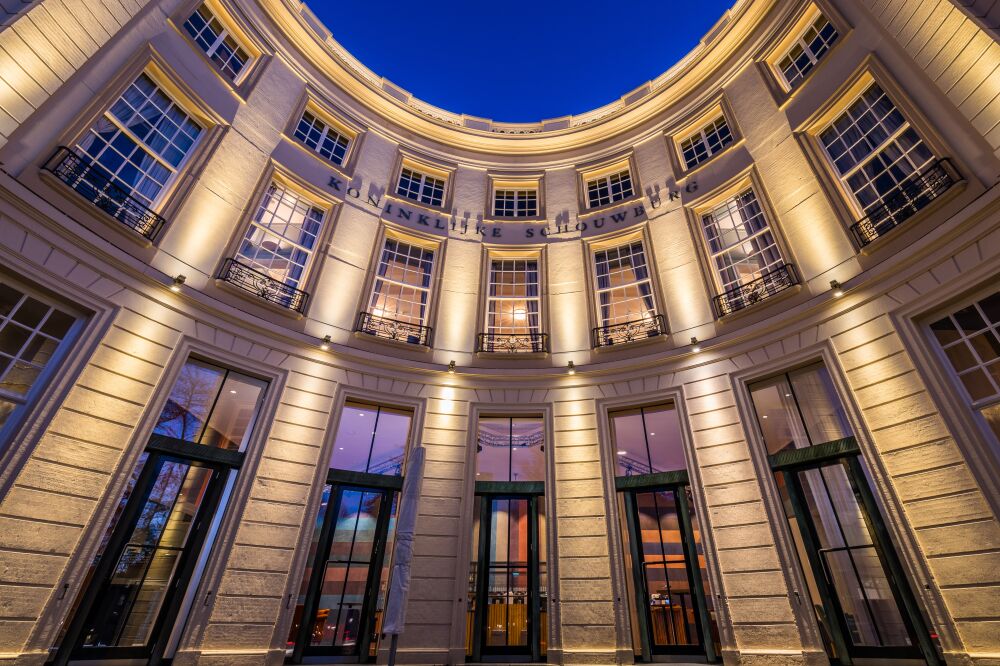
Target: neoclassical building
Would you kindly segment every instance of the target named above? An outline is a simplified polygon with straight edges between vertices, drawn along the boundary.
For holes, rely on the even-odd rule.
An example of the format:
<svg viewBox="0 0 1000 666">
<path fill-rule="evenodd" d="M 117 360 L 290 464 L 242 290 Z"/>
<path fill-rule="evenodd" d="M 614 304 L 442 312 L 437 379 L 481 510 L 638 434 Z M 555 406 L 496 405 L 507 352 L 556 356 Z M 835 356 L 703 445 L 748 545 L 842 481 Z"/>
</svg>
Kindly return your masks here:
<svg viewBox="0 0 1000 666">
<path fill-rule="evenodd" d="M 592 112 L 531 123 L 502 123 L 434 108 L 364 67 L 296 0 L 0 0 L 0 664 L 264 664 L 387 661 L 389 641 L 382 632 L 401 510 L 416 512 L 400 663 L 529 662 L 612 664 L 677 660 L 734 664 L 997 664 L 1000 653 L 1000 3 L 978 0 L 739 0 L 689 55 L 653 81 Z M 412 471 L 420 495 L 407 508 L 400 491 Z"/>
</svg>

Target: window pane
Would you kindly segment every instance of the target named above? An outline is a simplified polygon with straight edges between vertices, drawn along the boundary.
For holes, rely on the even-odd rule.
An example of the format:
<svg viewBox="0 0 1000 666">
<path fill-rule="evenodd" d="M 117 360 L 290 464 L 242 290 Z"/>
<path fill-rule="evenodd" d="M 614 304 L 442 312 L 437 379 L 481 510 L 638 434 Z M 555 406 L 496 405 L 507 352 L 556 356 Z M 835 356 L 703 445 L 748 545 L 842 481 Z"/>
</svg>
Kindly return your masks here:
<svg viewBox="0 0 1000 666">
<path fill-rule="evenodd" d="M 541 418 L 530 418 L 484 417 L 479 419 L 478 428 L 476 464 L 476 481 L 544 481 L 545 472 L 543 423 Z"/>
<path fill-rule="evenodd" d="M 841 402 L 826 368 L 822 364 L 800 369 L 784 375 L 752 384 L 750 390 L 759 425 L 770 455 L 793 448 L 803 448 L 852 436 L 852 431 Z"/>
<path fill-rule="evenodd" d="M 160 414 L 154 433 L 191 442 L 198 442 L 208 418 L 210 410 L 218 394 L 225 376 L 225 369 L 195 360 L 189 360 L 182 369 Z"/>
<path fill-rule="evenodd" d="M 260 399 L 266 386 L 267 382 L 233 372 L 229 372 L 209 419 L 208 426 L 201 443 L 220 448 L 235 450 L 243 449 L 258 409 Z"/>
<path fill-rule="evenodd" d="M 331 456 L 330 468 L 401 477 L 411 424 L 412 412 L 351 402 L 346 402 L 342 412 Z"/>
</svg>

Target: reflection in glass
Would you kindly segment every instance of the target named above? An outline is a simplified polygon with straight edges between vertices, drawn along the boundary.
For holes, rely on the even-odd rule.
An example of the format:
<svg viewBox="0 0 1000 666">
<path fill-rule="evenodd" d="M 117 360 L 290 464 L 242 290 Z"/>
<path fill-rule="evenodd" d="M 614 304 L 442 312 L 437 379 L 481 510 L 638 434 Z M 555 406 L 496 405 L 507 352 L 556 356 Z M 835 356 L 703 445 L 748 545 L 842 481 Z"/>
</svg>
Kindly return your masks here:
<svg viewBox="0 0 1000 666">
<path fill-rule="evenodd" d="M 344 648 L 347 653 L 364 644 L 363 637 L 365 614 L 370 611 L 374 620 L 368 632 L 370 657 L 376 654 L 389 578 L 391 553 L 396 514 L 396 492 L 382 490 L 325 485 L 321 506 L 314 525 L 307 564 L 300 587 L 287 644 L 293 648 L 298 638 L 317 555 L 322 571 L 315 608 L 308 623 L 308 647 Z M 390 502 L 388 520 L 388 534 L 381 532 L 380 517 L 385 515 L 385 503 Z M 322 545 L 324 522 L 332 519 L 333 523 L 328 534 L 328 546 Z M 382 567 L 373 569 L 380 557 Z M 377 587 L 370 587 L 374 575 Z M 318 552 L 321 547 L 326 548 L 325 554 Z M 336 511 L 336 516 L 330 516 L 329 511 Z M 385 539 L 384 547 L 378 544 Z"/>
<path fill-rule="evenodd" d="M 402 476 L 405 453 L 411 426 L 412 412 L 380 406 L 367 405 L 348 401 L 344 406 L 334 443 L 330 465 L 333 469 L 397 476 Z"/>
<path fill-rule="evenodd" d="M 679 421 L 676 409 L 670 404 L 624 410 L 610 413 L 615 448 L 616 476 L 626 476 L 684 470 L 686 465 Z"/>
<path fill-rule="evenodd" d="M 853 436 L 853 432 L 828 371 L 821 363 L 753 384 L 750 389 L 758 421 L 769 455 L 794 448 L 804 448 Z"/>
<path fill-rule="evenodd" d="M 86 647 L 120 647 L 143 646 L 149 641 L 196 517 L 213 474 L 212 470 L 196 466 L 177 460 L 164 460 L 145 500 L 138 519 L 113 571 L 111 579 L 101 590 L 85 625 L 82 644 Z"/>
<path fill-rule="evenodd" d="M 544 481 L 545 472 L 543 420 L 538 417 L 525 418 L 495 417 L 483 417 L 479 419 L 477 438 L 476 481 Z"/>
<path fill-rule="evenodd" d="M 191 359 L 184 365 L 159 416 L 154 434 L 223 449 L 239 450 L 245 447 L 245 440 L 252 426 L 266 382 L 197 360 Z"/>
</svg>

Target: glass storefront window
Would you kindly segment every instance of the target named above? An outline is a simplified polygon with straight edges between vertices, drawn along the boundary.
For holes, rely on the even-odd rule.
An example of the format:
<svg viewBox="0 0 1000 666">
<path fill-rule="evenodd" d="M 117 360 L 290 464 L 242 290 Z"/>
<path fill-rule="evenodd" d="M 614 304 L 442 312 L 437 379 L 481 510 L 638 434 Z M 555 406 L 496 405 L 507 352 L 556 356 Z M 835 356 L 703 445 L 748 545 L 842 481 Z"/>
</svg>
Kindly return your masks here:
<svg viewBox="0 0 1000 666">
<path fill-rule="evenodd" d="M 624 410 L 610 413 L 615 448 L 616 476 L 626 476 L 684 470 L 686 465 L 679 421 L 676 409 L 672 404 Z"/>
<path fill-rule="evenodd" d="M 398 476 L 402 476 L 404 459 L 411 426 L 412 415 L 410 411 L 347 401 L 344 406 L 334 443 L 330 464 L 332 469 Z"/>
<path fill-rule="evenodd" d="M 476 481 L 544 481 L 545 472 L 543 420 L 539 418 L 484 417 L 479 419 L 477 442 L 476 469 Z"/>
</svg>

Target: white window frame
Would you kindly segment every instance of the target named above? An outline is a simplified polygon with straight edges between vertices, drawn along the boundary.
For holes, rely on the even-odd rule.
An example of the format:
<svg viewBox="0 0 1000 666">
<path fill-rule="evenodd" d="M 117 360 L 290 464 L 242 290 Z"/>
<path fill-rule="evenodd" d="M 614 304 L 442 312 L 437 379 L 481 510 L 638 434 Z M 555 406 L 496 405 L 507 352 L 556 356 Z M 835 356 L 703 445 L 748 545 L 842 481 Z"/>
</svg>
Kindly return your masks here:
<svg viewBox="0 0 1000 666">
<path fill-rule="evenodd" d="M 280 180 L 272 177 L 262 192 L 245 231 L 236 248 L 235 259 L 240 262 L 278 282 L 294 289 L 304 291 L 305 285 L 312 270 L 312 264 L 325 228 L 329 210 L 315 200 Z M 255 230 L 267 237 L 274 237 L 288 243 L 296 249 L 305 253 L 306 257 L 301 265 L 302 271 L 298 278 L 290 278 L 287 274 L 283 280 L 279 280 L 271 275 L 270 268 L 243 254 L 242 249 L 244 243 L 250 243 L 259 251 L 261 244 L 252 242 L 251 237 Z M 257 219 L 267 213 L 272 221 L 276 218 L 278 206 L 292 204 L 293 213 L 304 207 L 306 216 L 315 211 L 320 212 L 319 219 L 312 218 L 318 223 L 313 246 L 308 248 L 301 244 L 301 240 L 294 240 L 273 229 L 270 224 L 264 225 Z M 270 201 L 275 201 L 272 189 L 279 193 L 273 211 L 268 211 L 264 206 Z M 287 226 L 288 220 L 281 220 L 280 226 Z M 287 201 L 286 197 L 294 197 L 294 202 Z"/>
<path fill-rule="evenodd" d="M 44 295 L 19 280 L 11 279 L 6 274 L 0 274 L 0 282 L 21 293 L 21 298 L 11 312 L 16 314 L 19 308 L 30 298 L 36 300 L 49 307 L 49 310 L 30 331 L 29 336 L 15 355 L 11 359 L 10 364 L 0 375 L 0 379 L 4 379 L 13 369 L 20 359 L 20 355 L 25 351 L 36 336 L 42 336 L 48 339 L 54 339 L 51 335 L 47 335 L 40 331 L 56 311 L 73 319 L 62 338 L 58 340 L 54 349 L 45 364 L 40 367 L 39 372 L 23 395 L 0 388 L 0 399 L 15 405 L 0 428 L 0 455 L 6 447 L 7 440 L 23 420 L 26 414 L 50 380 L 74 345 L 86 319 L 83 314 L 50 297 Z M 0 314 L 0 331 L 10 324 L 11 316 Z M 26 362 L 33 366 L 38 367 L 38 363 Z"/>
<path fill-rule="evenodd" d="M 485 320 L 484 332 L 489 335 L 513 335 L 536 336 L 542 334 L 542 303 L 541 256 L 488 256 Z M 535 314 L 536 324 L 531 326 L 531 311 L 525 311 L 525 324 L 521 326 L 503 327 L 494 323 L 494 304 L 500 305 L 505 301 L 523 301 L 527 303 L 534 302 L 536 306 Z M 494 282 L 494 276 L 498 271 L 501 275 L 507 273 L 526 276 L 524 282 L 511 284 L 523 285 L 526 291 L 533 284 L 535 288 L 535 296 L 505 296 L 493 295 L 494 287 L 509 283 Z M 494 263 L 534 263 L 534 271 L 515 269 L 494 271 Z M 528 281 L 527 277 L 533 271 L 535 275 L 535 282 Z M 502 315 L 502 310 L 496 309 L 497 321 Z"/>
<path fill-rule="evenodd" d="M 863 216 L 883 203 L 886 194 L 895 190 L 879 193 L 877 200 L 866 207 L 860 202 L 848 180 L 885 151 L 909 130 L 915 134 L 919 144 L 923 145 L 930 154 L 929 158 L 918 165 L 914 164 L 914 170 L 908 177 L 934 163 L 938 156 L 935 151 L 926 141 L 901 108 L 878 81 L 870 80 L 854 95 L 846 103 L 839 105 L 839 110 L 833 118 L 816 132 L 816 138 L 819 143 L 820 149 L 831 167 L 834 175 L 848 196 L 858 214 Z M 862 158 L 858 159 L 850 169 L 842 173 L 828 147 L 822 138 L 822 134 L 833 128 L 834 124 L 846 115 L 853 106 L 873 87 L 879 88 L 884 96 L 892 105 L 892 110 L 879 120 L 879 124 L 894 111 L 898 113 L 902 119 L 900 126 Z M 916 149 L 912 148 L 910 152 L 904 152 L 901 157 L 893 162 L 893 166 L 906 158 Z M 872 180 L 866 179 L 867 186 L 871 186 Z M 896 181 L 897 186 L 904 181 Z M 851 125 L 856 126 L 856 121 Z M 868 135 L 863 135 L 866 140 Z"/>
<path fill-rule="evenodd" d="M 191 40 L 204 54 L 224 77 L 236 84 L 245 74 L 255 58 L 250 50 L 245 47 L 242 40 L 232 31 L 224 20 L 209 6 L 208 2 L 202 2 L 188 15 L 182 26 L 186 34 Z M 203 47 L 198 38 L 211 24 L 211 19 L 217 20 L 222 29 L 213 42 L 207 47 Z M 227 37 L 231 38 L 236 45 L 236 47 L 224 63 L 217 62 L 215 57 Z M 210 19 L 200 16 L 205 23 L 204 27 L 192 34 L 191 30 L 194 26 L 188 27 L 192 16 L 199 13 L 202 9 L 210 15 Z M 238 71 L 234 71 L 230 63 L 236 58 L 241 51 L 245 58 Z M 232 71 L 232 77 L 228 73 Z"/>
<path fill-rule="evenodd" d="M 625 165 L 620 168 L 612 169 L 596 175 L 585 178 L 585 196 L 588 209 L 594 209 L 630 199 L 635 196 L 635 186 L 629 165 Z M 618 196 L 613 192 L 611 179 L 616 177 L 619 179 L 618 185 L 627 180 L 627 193 L 624 186 Z M 607 191 L 607 200 L 603 201 L 599 194 L 596 202 L 592 200 L 591 191 L 599 191 L 603 186 Z"/>
<path fill-rule="evenodd" d="M 172 184 L 197 148 L 199 142 L 207 131 L 204 123 L 171 96 L 148 71 L 144 70 L 135 76 L 128 85 L 101 114 L 99 118 L 92 122 L 74 143 L 74 147 L 84 159 L 89 160 L 103 175 L 110 174 L 110 179 L 135 199 L 150 209 L 155 209 L 165 196 Z M 143 77 L 147 78 L 154 86 L 154 92 L 158 91 L 171 103 L 164 112 L 175 107 L 199 130 L 175 167 L 169 161 L 147 143 L 136 136 L 125 123 L 112 113 L 112 109 L 121 102 L 134 111 L 133 119 L 141 109 L 134 109 L 125 97 L 130 90 Z M 99 160 L 109 150 L 124 158 L 118 150 L 112 147 L 114 137 L 94 156 L 82 146 L 87 137 L 99 134 L 95 128 L 102 120 L 111 123 L 116 129 L 115 137 L 119 133 L 125 136 L 139 148 L 143 153 L 169 172 L 155 196 L 151 199 L 123 181 L 118 178 L 119 170 L 113 172 Z M 152 101 L 152 96 L 147 96 L 140 91 L 144 98 L 142 108 Z M 176 145 L 171 138 L 167 145 Z M 121 167 L 128 161 L 123 159 Z M 148 170 L 142 172 L 148 176 Z M 178 127 L 177 132 L 184 131 Z"/>
<path fill-rule="evenodd" d="M 395 192 L 399 196 L 405 199 L 429 206 L 442 207 L 447 197 L 447 188 L 448 180 L 446 176 L 425 171 L 414 165 L 404 162 L 400 169 Z M 403 188 L 403 178 L 408 178 L 411 182 L 415 182 L 419 185 L 415 196 L 411 196 L 408 189 Z M 425 201 L 425 189 L 430 188 L 434 192 L 435 184 L 439 184 L 440 192 L 440 199 L 436 200 L 431 196 Z"/>
<path fill-rule="evenodd" d="M 711 120 L 701 123 L 698 130 L 688 134 L 678 144 L 680 155 L 686 169 L 690 170 L 706 162 L 715 155 L 721 153 L 735 142 L 735 135 L 724 113 L 721 112 L 713 116 Z M 694 162 L 689 162 L 684 153 L 689 149 L 694 149 L 697 144 L 703 145 L 706 153 L 704 158 L 699 159 L 695 150 Z M 719 138 L 719 147 L 714 151 L 708 137 L 711 133 Z M 722 139 L 720 133 L 723 127 L 729 135 L 727 140 Z"/>
<path fill-rule="evenodd" d="M 519 218 L 531 218 L 538 217 L 540 213 L 539 189 L 533 186 L 523 185 L 495 185 L 493 196 L 493 216 L 506 219 Z M 500 193 L 513 193 L 513 212 L 509 215 L 502 213 L 498 204 L 500 200 Z M 518 211 L 518 204 L 523 201 L 533 202 L 533 208 L 522 215 Z"/>
<path fill-rule="evenodd" d="M 836 25 L 826 16 L 821 12 L 817 12 L 817 14 L 797 36 L 789 46 L 783 50 L 780 56 L 773 61 L 776 70 L 789 90 L 793 89 L 802 83 L 816 67 L 822 59 L 826 56 L 841 37 Z M 785 69 L 781 66 L 781 62 L 790 57 L 791 51 L 797 47 L 801 48 L 803 52 L 809 59 L 809 67 L 803 71 L 799 71 L 796 64 L 798 75 L 793 82 L 789 80 Z M 814 52 L 810 43 L 805 41 L 805 36 L 811 28 L 816 31 L 818 38 L 823 28 L 816 29 L 816 24 L 823 20 L 833 29 L 834 33 L 829 41 L 824 41 L 824 50 L 818 55 Z M 791 64 L 795 64 L 794 58 Z"/>
<path fill-rule="evenodd" d="M 780 246 L 767 211 L 752 183 L 747 183 L 724 197 L 701 209 L 698 216 L 705 247 L 712 274 L 720 295 L 741 287 L 767 275 L 777 268 L 788 263 Z M 732 254 L 742 245 L 753 242 L 766 236 L 770 236 L 770 244 L 755 251 L 754 255 L 762 255 L 773 247 L 778 257 L 777 261 L 768 262 L 762 271 L 757 271 L 754 277 L 744 281 L 736 269 L 745 260 L 727 263 L 725 267 L 720 267 L 719 260 Z M 738 218 L 744 228 L 748 221 L 757 218 L 763 221 L 763 226 L 747 236 L 738 236 L 737 241 L 729 244 L 718 250 L 713 250 L 709 234 L 708 224 L 718 227 L 718 212 L 724 210 L 726 214 L 734 219 Z M 759 209 L 759 213 L 749 218 L 744 218 L 742 214 L 744 208 L 739 201 L 748 194 L 752 195 L 753 201 Z M 723 276 L 723 270 L 732 270 L 736 277 L 728 282 Z M 716 238 L 722 238 L 721 232 Z"/>
<path fill-rule="evenodd" d="M 436 249 L 404 237 L 387 234 L 382 241 L 376 261 L 366 312 L 371 316 L 417 326 L 427 326 L 430 309 L 435 266 L 437 259 Z M 383 265 L 390 266 L 385 260 L 389 243 L 397 243 L 397 250 L 393 251 L 395 255 L 410 258 L 415 256 L 410 254 L 401 254 L 398 250 L 398 244 L 421 253 L 430 253 L 429 264 L 427 271 L 427 286 L 420 286 L 393 279 L 379 274 Z M 413 290 L 423 296 L 423 304 L 408 299 L 408 303 L 420 306 L 421 312 L 418 318 L 398 312 L 387 312 L 376 307 L 377 298 L 385 293 L 381 285 L 389 285 L 402 290 Z M 392 296 L 398 301 L 399 295 Z M 417 258 L 421 262 L 426 259 Z"/>
<path fill-rule="evenodd" d="M 307 106 L 301 113 L 292 130 L 292 136 L 296 141 L 321 158 L 337 166 L 344 166 L 350 153 L 356 135 L 333 123 L 324 115 Z M 332 152 L 330 157 L 324 156 L 320 150 L 327 138 L 339 147 L 343 140 L 343 155 L 339 160 L 334 158 L 336 154 Z M 313 147 L 308 144 L 309 132 L 305 132 L 305 137 L 300 136 L 300 129 L 304 123 L 308 125 L 310 130 L 314 129 L 317 123 L 322 124 L 323 128 Z M 306 119 L 307 114 L 311 116 L 313 120 L 310 124 Z"/>
<path fill-rule="evenodd" d="M 649 255 L 645 241 L 642 237 L 634 237 L 620 242 L 592 249 L 591 254 L 591 268 L 594 278 L 596 314 L 599 328 L 656 318 L 659 314 Z M 634 257 L 636 253 L 632 249 L 633 245 L 638 245 L 643 258 L 643 265 L 646 271 L 646 277 L 636 279 L 624 284 L 615 285 L 610 278 L 612 272 L 609 268 L 607 287 L 601 288 L 598 256 L 603 253 L 618 252 L 620 258 L 622 251 L 626 250 L 629 257 Z M 648 285 L 649 292 L 648 297 L 651 302 L 651 308 L 637 318 L 623 319 L 612 317 L 605 318 L 603 312 L 602 295 L 631 288 L 637 288 L 643 284 Z M 620 302 L 640 301 L 644 298 L 641 294 L 638 298 L 632 297 Z M 629 265 L 634 274 L 636 265 L 634 262 Z M 609 301 L 607 307 L 610 314 L 613 304 Z"/>
</svg>

